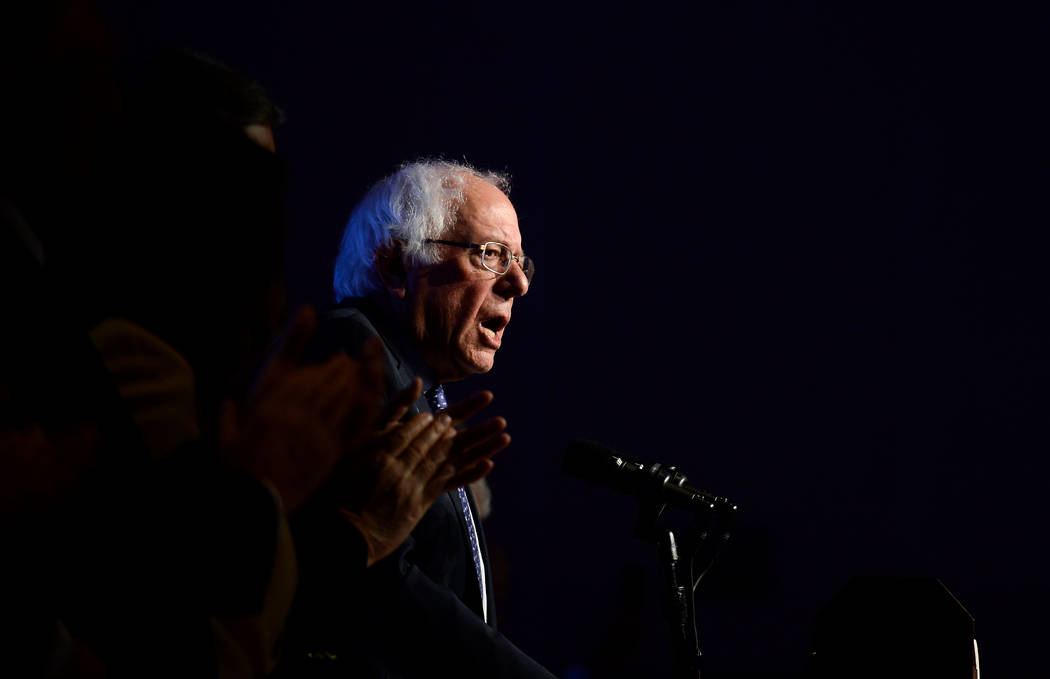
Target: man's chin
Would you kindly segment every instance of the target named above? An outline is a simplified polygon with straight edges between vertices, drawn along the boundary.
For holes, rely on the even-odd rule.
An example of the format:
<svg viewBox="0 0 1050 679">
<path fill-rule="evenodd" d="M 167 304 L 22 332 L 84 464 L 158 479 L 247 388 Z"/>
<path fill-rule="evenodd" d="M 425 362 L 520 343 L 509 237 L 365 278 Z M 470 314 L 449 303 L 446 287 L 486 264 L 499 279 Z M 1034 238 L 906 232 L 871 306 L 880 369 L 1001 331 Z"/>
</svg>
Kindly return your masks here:
<svg viewBox="0 0 1050 679">
<path fill-rule="evenodd" d="M 488 360 L 463 360 L 453 365 L 448 365 L 444 370 L 434 369 L 434 376 L 438 382 L 458 382 L 466 379 L 472 375 L 482 375 L 489 372 L 492 368 L 493 361 L 493 357 L 488 357 Z"/>
<path fill-rule="evenodd" d="M 442 382 L 450 382 L 463 380 L 473 375 L 488 373 L 493 368 L 494 362 L 494 354 L 484 354 L 480 357 L 472 357 L 471 359 L 462 361 L 449 371 L 449 375 L 439 380 Z"/>
<path fill-rule="evenodd" d="M 496 351 L 485 349 L 476 354 L 474 358 L 473 365 L 475 374 L 483 374 L 488 372 L 493 369 Z"/>
</svg>

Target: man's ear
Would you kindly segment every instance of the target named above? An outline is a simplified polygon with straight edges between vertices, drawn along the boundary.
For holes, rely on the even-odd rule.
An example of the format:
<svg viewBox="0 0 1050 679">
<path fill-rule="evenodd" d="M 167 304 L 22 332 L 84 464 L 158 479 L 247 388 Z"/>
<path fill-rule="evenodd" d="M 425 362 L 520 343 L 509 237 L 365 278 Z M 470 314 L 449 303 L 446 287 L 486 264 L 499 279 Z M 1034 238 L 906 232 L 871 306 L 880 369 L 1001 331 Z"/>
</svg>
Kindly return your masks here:
<svg viewBox="0 0 1050 679">
<path fill-rule="evenodd" d="M 403 300 L 407 293 L 407 271 L 403 259 L 403 242 L 397 239 L 381 244 L 374 253 L 374 266 L 385 287 L 389 293 L 398 299 Z"/>
</svg>

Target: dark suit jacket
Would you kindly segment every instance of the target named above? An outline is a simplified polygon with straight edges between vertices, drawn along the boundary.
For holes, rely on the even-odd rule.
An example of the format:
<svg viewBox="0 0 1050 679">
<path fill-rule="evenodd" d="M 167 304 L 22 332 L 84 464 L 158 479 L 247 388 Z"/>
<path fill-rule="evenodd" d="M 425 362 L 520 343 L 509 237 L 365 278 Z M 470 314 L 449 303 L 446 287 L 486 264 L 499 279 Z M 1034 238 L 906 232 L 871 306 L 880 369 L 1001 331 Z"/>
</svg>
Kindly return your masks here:
<svg viewBox="0 0 1050 679">
<path fill-rule="evenodd" d="M 353 536 L 334 516 L 308 516 L 296 529 L 299 549 L 301 594 L 288 631 L 293 655 L 310 656 L 305 665 L 326 676 L 481 677 L 552 677 L 549 673 L 497 632 L 491 583 L 488 587 L 488 624 L 482 619 L 481 600 L 466 524 L 456 492 L 441 495 L 403 545 L 395 553 L 370 568 L 363 578 L 342 578 L 340 535 Z M 408 386 L 417 375 L 424 379 L 424 391 L 434 383 L 411 340 L 385 320 L 377 307 L 365 300 L 353 300 L 332 311 L 323 319 L 315 348 L 318 358 L 340 348 L 355 356 L 370 338 L 378 336 L 384 344 L 387 398 Z M 492 581 L 481 522 L 475 521 L 488 584 Z M 424 397 L 413 405 L 414 412 L 430 412 Z M 471 510 L 478 516 L 471 496 Z"/>
</svg>

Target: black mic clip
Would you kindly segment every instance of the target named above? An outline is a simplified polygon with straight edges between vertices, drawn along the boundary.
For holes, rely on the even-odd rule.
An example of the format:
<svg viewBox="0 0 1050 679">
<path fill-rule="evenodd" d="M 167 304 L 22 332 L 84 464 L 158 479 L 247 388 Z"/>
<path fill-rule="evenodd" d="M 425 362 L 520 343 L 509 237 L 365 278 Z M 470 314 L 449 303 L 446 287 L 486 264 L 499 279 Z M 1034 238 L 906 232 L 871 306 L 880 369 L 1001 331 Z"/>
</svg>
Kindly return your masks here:
<svg viewBox="0 0 1050 679">
<path fill-rule="evenodd" d="M 639 511 L 635 532 L 635 536 L 647 542 L 655 544 L 661 539 L 665 531 L 661 526 L 660 520 L 668 504 L 668 488 L 688 488 L 685 484 L 687 477 L 674 466 L 667 466 L 656 463 L 647 468 L 639 463 L 633 463 L 646 474 L 648 481 L 636 497 Z M 711 513 L 719 506 L 721 498 L 686 493 L 690 502 L 676 502 L 675 505 L 692 511 L 694 525 L 701 526 L 693 531 L 703 540 L 707 538 L 707 527 L 710 523 Z M 732 505 L 732 512 L 737 508 Z"/>
</svg>

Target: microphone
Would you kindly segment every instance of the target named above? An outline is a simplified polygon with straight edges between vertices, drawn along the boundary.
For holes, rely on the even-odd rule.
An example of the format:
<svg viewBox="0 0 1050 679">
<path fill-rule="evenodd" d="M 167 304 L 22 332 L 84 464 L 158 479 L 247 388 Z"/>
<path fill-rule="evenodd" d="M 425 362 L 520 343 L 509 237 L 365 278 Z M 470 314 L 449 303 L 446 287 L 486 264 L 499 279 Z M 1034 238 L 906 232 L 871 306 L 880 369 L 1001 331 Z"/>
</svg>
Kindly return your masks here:
<svg viewBox="0 0 1050 679">
<path fill-rule="evenodd" d="M 726 498 L 713 495 L 685 484 L 686 477 L 673 466 L 666 466 L 656 463 L 647 466 L 639 461 L 596 442 L 580 439 L 574 439 L 569 442 L 563 462 L 563 469 L 566 473 L 583 479 L 594 485 L 606 487 L 634 496 L 640 500 L 652 500 L 687 510 L 714 509 L 719 506 L 730 511 L 737 509 Z"/>
</svg>

